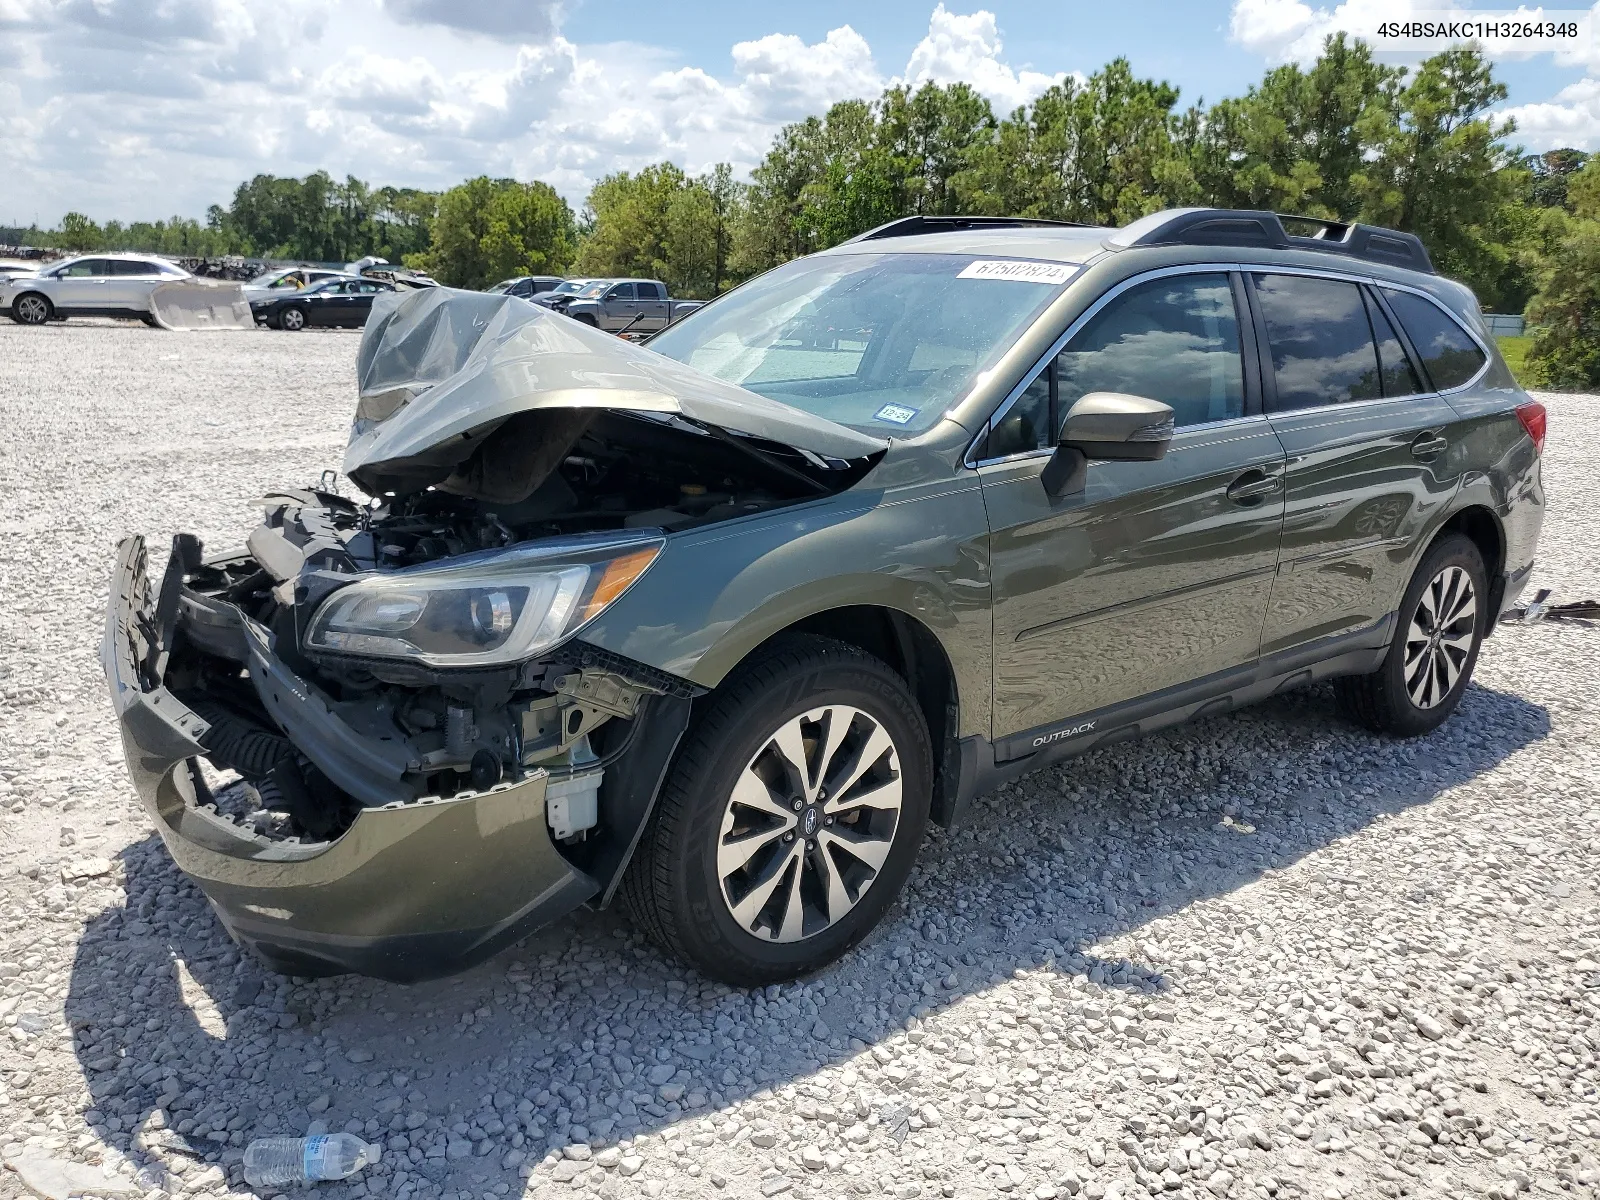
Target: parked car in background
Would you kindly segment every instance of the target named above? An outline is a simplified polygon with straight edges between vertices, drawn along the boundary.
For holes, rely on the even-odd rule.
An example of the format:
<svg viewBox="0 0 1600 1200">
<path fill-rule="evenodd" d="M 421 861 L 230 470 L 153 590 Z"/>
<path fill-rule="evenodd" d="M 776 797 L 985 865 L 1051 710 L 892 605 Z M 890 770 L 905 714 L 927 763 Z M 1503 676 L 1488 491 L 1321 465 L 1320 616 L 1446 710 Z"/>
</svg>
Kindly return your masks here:
<svg viewBox="0 0 1600 1200">
<path fill-rule="evenodd" d="M 252 314 L 258 322 L 286 331 L 298 331 L 308 326 L 359 328 L 364 325 L 371 310 L 373 300 L 379 293 L 395 291 L 394 284 L 370 278 L 335 277 L 285 295 L 269 295 L 251 302 Z"/>
<path fill-rule="evenodd" d="M 17 276 L 37 274 L 41 266 L 39 262 L 0 262 L 0 280 Z"/>
<path fill-rule="evenodd" d="M 36 325 L 71 316 L 133 317 L 154 324 L 150 306 L 150 292 L 160 284 L 192 277 L 187 271 L 166 260 L 153 256 L 114 253 L 74 256 L 31 273 L 0 280 L 0 308 L 19 324 Z"/>
<path fill-rule="evenodd" d="M 355 273 L 315 267 L 293 266 L 272 269 L 246 282 L 244 286 L 246 298 L 252 302 L 260 299 L 292 293 L 331 278 L 350 278 L 357 277 Z"/>
<path fill-rule="evenodd" d="M 661 330 L 680 317 L 703 305 L 701 301 L 681 301 L 669 299 L 665 285 L 657 280 L 631 279 L 604 279 L 593 281 L 581 289 L 549 306 L 574 319 L 612 333 L 634 332 L 647 333 Z"/>
<path fill-rule="evenodd" d="M 552 291 L 566 281 L 560 277 L 548 276 L 524 276 L 503 280 L 486 289 L 489 293 L 502 293 L 530 299 L 535 295 Z"/>
<path fill-rule="evenodd" d="M 548 291 L 538 293 L 530 298 L 535 303 L 545 307 L 556 307 L 597 280 L 585 277 L 566 279 Z"/>
</svg>

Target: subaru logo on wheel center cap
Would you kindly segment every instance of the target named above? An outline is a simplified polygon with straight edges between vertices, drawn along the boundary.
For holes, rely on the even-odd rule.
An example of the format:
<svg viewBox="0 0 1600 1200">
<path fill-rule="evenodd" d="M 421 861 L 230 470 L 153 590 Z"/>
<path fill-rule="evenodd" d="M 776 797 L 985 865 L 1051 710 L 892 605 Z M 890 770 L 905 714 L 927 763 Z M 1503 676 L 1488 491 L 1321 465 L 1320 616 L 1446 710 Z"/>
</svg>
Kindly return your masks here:
<svg viewBox="0 0 1600 1200">
<path fill-rule="evenodd" d="M 820 823 L 820 817 L 818 811 L 815 807 L 806 807 L 801 820 L 801 826 L 804 836 L 809 838 L 815 835 Z"/>
</svg>

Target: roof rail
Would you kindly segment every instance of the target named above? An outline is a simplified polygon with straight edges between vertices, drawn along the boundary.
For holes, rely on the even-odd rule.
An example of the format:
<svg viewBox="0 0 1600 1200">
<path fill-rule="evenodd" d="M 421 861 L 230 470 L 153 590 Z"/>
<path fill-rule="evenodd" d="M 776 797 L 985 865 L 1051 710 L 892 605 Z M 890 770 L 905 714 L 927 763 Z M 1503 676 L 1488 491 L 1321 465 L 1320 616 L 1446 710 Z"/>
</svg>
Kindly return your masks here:
<svg viewBox="0 0 1600 1200">
<path fill-rule="evenodd" d="M 1159 245 L 1196 245 L 1320 251 L 1437 274 L 1425 247 L 1415 234 L 1356 223 L 1349 223 L 1257 210 L 1187 208 L 1163 210 L 1130 223 L 1106 240 L 1114 248 Z M 1286 226 L 1307 229 L 1306 233 L 1290 233 Z"/>
<path fill-rule="evenodd" d="M 931 233 L 978 229 L 1029 227 L 1068 228 L 1096 228 L 1082 223 L 1049 219 L 999 216 L 915 215 L 894 220 L 847 239 L 843 244 Z"/>
</svg>

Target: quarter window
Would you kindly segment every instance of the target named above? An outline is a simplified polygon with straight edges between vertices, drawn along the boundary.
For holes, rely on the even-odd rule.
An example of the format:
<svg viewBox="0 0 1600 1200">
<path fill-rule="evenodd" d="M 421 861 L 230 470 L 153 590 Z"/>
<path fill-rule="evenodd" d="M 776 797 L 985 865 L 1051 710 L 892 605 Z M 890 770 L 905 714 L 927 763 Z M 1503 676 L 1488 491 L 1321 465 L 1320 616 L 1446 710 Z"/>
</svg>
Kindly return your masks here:
<svg viewBox="0 0 1600 1200">
<path fill-rule="evenodd" d="M 1384 397 L 1400 397 L 1414 395 L 1423 390 L 1411 362 L 1386 314 L 1369 293 L 1367 297 L 1368 314 L 1374 332 L 1380 364 L 1382 389 Z"/>
<path fill-rule="evenodd" d="M 1487 360 L 1483 351 L 1456 322 L 1432 302 L 1414 294 L 1386 289 L 1384 294 L 1421 358 L 1436 390 L 1447 390 L 1466 384 L 1481 371 Z"/>
<path fill-rule="evenodd" d="M 1255 287 L 1265 322 L 1275 377 L 1278 410 L 1291 410 L 1376 398 L 1382 396 L 1377 349 L 1358 284 L 1306 276 L 1256 275 Z"/>
</svg>

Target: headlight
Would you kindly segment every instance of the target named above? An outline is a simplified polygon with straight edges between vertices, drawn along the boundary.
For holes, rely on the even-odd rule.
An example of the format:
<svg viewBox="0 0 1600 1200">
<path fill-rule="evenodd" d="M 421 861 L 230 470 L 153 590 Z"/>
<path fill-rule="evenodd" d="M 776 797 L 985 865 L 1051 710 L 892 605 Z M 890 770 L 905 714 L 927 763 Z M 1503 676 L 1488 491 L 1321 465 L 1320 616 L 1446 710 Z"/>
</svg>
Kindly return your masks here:
<svg viewBox="0 0 1600 1200">
<path fill-rule="evenodd" d="M 533 656 L 573 635 L 623 594 L 657 557 L 663 541 L 631 539 L 626 542 L 579 543 L 473 555 L 443 567 L 416 568 L 369 577 L 333 593 L 315 612 L 305 636 L 306 648 L 355 655 L 416 660 L 434 666 L 475 666 L 514 662 Z"/>
</svg>

